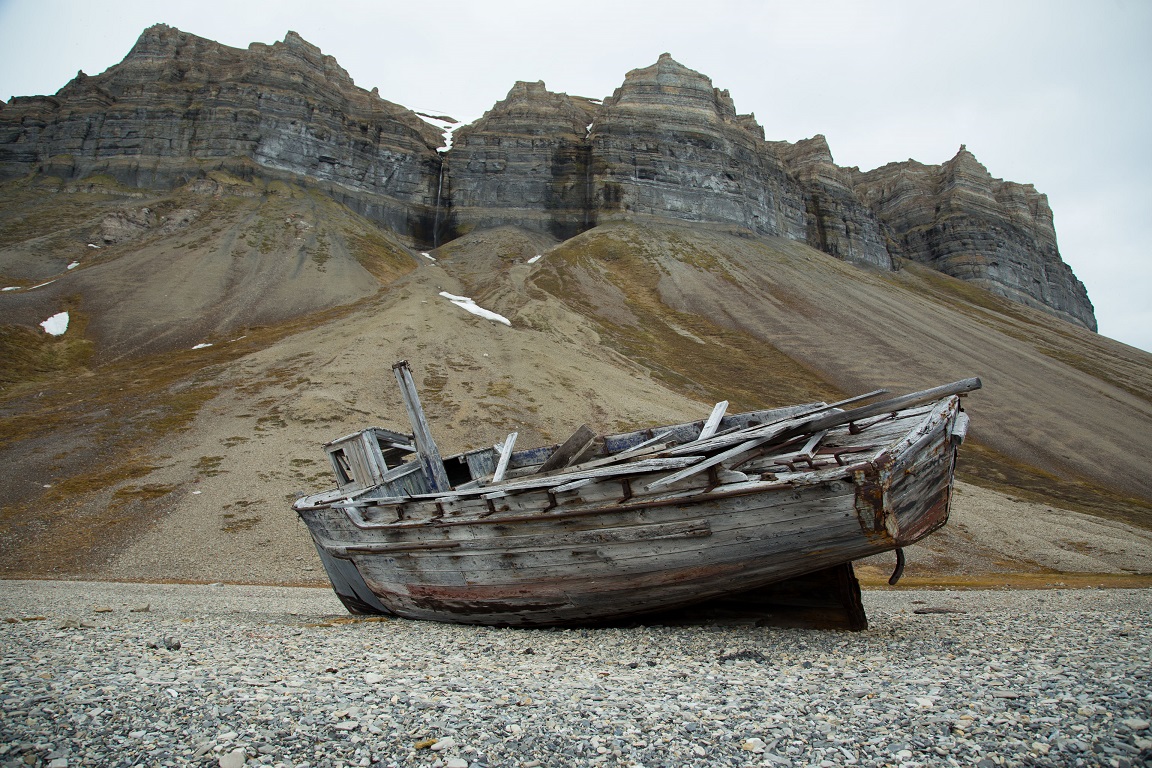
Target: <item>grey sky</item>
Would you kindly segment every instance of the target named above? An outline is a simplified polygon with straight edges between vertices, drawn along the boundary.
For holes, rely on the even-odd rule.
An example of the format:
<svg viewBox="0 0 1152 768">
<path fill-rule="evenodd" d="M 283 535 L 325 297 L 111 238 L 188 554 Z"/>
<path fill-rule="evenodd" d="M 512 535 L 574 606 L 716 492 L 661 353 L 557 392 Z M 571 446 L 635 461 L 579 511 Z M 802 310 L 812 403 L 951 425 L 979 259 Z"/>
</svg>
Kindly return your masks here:
<svg viewBox="0 0 1152 768">
<path fill-rule="evenodd" d="M 715 0 L 711 2 L 600 0 L 555 4 L 540 0 L 436 3 L 288 0 L 272 3 L 206 0 L 196 2 L 0 0 L 0 97 L 54 93 L 80 70 L 94 75 L 121 60 L 144 28 L 158 21 L 236 47 L 279 41 L 290 28 L 335 57 L 359 85 L 406 106 L 473 120 L 504 96 L 516 80 L 542 80 L 554 91 L 599 98 L 610 95 L 628 70 L 649 65 L 664 51 L 730 92 L 740 113 L 754 112 L 768 139 L 794 141 L 823 132 L 838 164 L 866 169 L 909 158 L 936 165 L 951 158 L 963 142 L 997 178 L 1033 184 L 1050 198 L 1062 255 L 1089 290 L 1103 334 L 1152 352 L 1152 262 L 1142 224 L 1152 208 L 1152 6 L 1147 0 L 966 0 L 959 2 L 823 0 Z"/>
</svg>

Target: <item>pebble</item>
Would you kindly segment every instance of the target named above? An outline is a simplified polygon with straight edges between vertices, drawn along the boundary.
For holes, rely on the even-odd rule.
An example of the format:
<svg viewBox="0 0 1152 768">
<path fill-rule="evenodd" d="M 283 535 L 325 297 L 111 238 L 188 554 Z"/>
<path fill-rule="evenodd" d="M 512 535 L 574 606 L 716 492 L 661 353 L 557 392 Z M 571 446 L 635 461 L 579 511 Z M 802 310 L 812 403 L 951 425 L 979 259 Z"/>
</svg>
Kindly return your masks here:
<svg viewBox="0 0 1152 768">
<path fill-rule="evenodd" d="M 117 765 L 325 768 L 599 766 L 908 766 L 1091 766 L 1129 768 L 1152 766 L 1152 590 L 952 591 L 868 591 L 864 596 L 871 627 L 859 633 L 761 627 L 740 623 L 673 627 L 643 624 L 624 628 L 515 630 L 394 620 L 367 622 L 348 618 L 329 590 L 267 587 L 1 581 L 0 629 L 0 768 Z M 74 611 L 95 593 L 110 605 L 149 606 L 147 611 L 117 611 L 78 621 Z"/>
</svg>

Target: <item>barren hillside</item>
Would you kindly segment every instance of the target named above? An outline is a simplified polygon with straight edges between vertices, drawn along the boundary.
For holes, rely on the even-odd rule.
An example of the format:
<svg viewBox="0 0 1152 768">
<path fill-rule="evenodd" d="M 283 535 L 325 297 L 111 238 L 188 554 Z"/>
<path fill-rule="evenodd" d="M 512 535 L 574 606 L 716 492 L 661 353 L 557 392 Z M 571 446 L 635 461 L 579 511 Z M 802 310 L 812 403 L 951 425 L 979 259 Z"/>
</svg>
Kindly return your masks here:
<svg viewBox="0 0 1152 768">
<path fill-rule="evenodd" d="M 446 452 L 489 444 L 517 429 L 521 445 L 561 441 L 583 422 L 600 431 L 704 417 L 716 400 L 729 399 L 736 409 L 832 398 L 874 389 L 913 390 L 976 374 L 985 385 L 968 400 L 974 427 L 962 453 L 962 488 L 953 524 L 920 554 L 921 575 L 1067 571 L 1152 573 L 1152 356 L 916 265 L 891 273 L 854 266 L 798 243 L 721 227 L 625 222 L 602 225 L 564 242 L 510 227 L 476 231 L 425 255 L 332 202 L 290 186 L 218 178 L 147 199 L 110 186 L 30 191 L 26 182 L 5 185 L 0 231 L 0 273 L 20 288 L 0 295 L 6 368 L 0 411 L 3 510 L 0 531 L 2 574 L 319 583 L 323 578 L 307 535 L 289 507 L 295 495 L 331 485 L 320 444 L 369 424 L 407 430 L 390 364 L 410 360 L 435 434 Z M 463 295 L 509 319 L 509 326 L 470 314 L 439 294 Z M 49 338 L 36 324 L 64 308 L 74 315 L 67 334 Z"/>
</svg>

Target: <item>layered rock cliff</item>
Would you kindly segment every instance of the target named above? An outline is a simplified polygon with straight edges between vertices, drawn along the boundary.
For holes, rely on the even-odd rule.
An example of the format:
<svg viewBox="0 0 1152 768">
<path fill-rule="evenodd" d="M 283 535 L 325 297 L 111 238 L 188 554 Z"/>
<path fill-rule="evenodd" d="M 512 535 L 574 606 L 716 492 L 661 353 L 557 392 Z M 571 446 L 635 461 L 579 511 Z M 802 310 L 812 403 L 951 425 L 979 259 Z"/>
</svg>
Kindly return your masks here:
<svg viewBox="0 0 1152 768">
<path fill-rule="evenodd" d="M 668 54 L 663 54 L 653 66 L 628 72 L 624 82 L 602 106 L 589 133 L 596 173 L 594 198 L 601 211 L 622 214 L 643 214 L 688 220 L 739 224 L 759 233 L 798 239 L 805 238 L 804 208 L 794 184 L 788 178 L 780 158 L 763 139 L 763 133 L 752 116 L 738 116 L 728 92 L 714 88 L 708 78 L 675 62 Z"/>
<path fill-rule="evenodd" d="M 899 254 L 1018 302 L 1054 313 L 1096 331 L 1095 316 L 1085 288 L 1059 256 L 1051 209 L 1045 195 L 1038 193 L 1032 185 L 1007 182 L 992 177 L 986 168 L 962 145 L 954 158 L 940 166 L 927 166 L 912 161 L 890 164 L 866 173 L 850 169 L 851 184 L 859 199 L 871 207 L 890 230 Z"/>
<path fill-rule="evenodd" d="M 448 154 L 450 206 L 457 225 L 470 229 L 511 224 L 550 233 L 564 240 L 596 224 L 596 212 L 592 202 L 592 167 L 588 130 L 599 104 L 591 100 L 548 91 L 542 83 L 517 82 L 504 100 L 500 101 L 478 121 L 455 132 L 452 148 Z"/>
<path fill-rule="evenodd" d="M 846 261 L 890 270 L 896 257 L 915 260 L 1089 328 L 1097 327 L 1086 291 L 1060 258 L 1047 200 L 1030 186 L 994 179 L 966 150 L 941 167 L 899 162 L 867 173 L 837 166 L 824 136 L 793 143 L 767 141 L 753 115 L 739 115 L 728 92 L 664 54 L 651 66 L 631 71 L 613 95 L 602 102 L 548 91 L 543 83 L 519 83 L 481 119 L 455 132 L 452 150 L 438 151 L 444 142 L 438 130 L 411 111 L 357 87 L 335 60 L 290 31 L 283 42 L 237 50 L 159 24 L 147 30 L 123 62 L 94 77 L 80 74 L 53 97 L 19 97 L 0 108 L 0 180 L 36 173 L 72 180 L 103 173 L 131 187 L 173 188 L 219 168 L 243 177 L 270 176 L 318 187 L 340 202 L 422 245 L 436 246 L 471 230 L 512 224 L 565 239 L 609 220 L 651 217 L 732 226 L 760 235 L 800 240 Z"/>
<path fill-rule="evenodd" d="M 53 97 L 16 97 L 0 111 L 0 180 L 34 172 L 71 179 L 103 173 L 130 187 L 171 188 L 220 168 L 250 178 L 255 164 L 262 175 L 308 178 L 355 210 L 399 230 L 418 230 L 431 213 L 439 170 L 441 134 L 413 113 L 357 86 L 335 60 L 293 32 L 273 45 L 254 43 L 246 50 L 231 48 L 161 24 L 146 29 L 124 61 L 96 77 L 80 73 Z"/>
</svg>

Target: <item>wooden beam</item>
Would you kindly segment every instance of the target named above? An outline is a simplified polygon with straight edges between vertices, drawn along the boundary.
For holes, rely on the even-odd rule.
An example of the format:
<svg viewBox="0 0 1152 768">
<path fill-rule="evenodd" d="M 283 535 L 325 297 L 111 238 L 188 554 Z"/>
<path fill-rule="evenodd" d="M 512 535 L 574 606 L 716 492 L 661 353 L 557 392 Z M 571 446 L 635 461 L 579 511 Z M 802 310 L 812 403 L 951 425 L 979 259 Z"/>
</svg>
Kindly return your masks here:
<svg viewBox="0 0 1152 768">
<path fill-rule="evenodd" d="M 702 429 L 700 434 L 697 439 L 702 440 L 712 437 L 716 432 L 730 402 L 726 400 L 716 404 Z"/>
<path fill-rule="evenodd" d="M 581 425 L 541 466 L 536 472 L 543 473 L 569 466 L 578 456 L 582 454 L 595 439 L 596 435 L 587 425 Z"/>
<path fill-rule="evenodd" d="M 499 483 L 504 479 L 513 450 L 514 445 L 518 436 L 518 432 L 512 432 L 508 436 L 500 448 L 500 457 L 496 468 L 491 480 L 491 484 Z"/>
<path fill-rule="evenodd" d="M 653 490 L 691 476 L 755 448 L 769 440 L 771 436 L 765 436 L 746 441 L 735 447 L 717 454 L 684 469 L 661 478 L 647 485 L 646 490 Z"/>
<path fill-rule="evenodd" d="M 401 360 L 392 366 L 399 384 L 406 411 L 413 429 L 417 452 L 431 492 L 449 491 L 451 487 L 440 453 L 431 434 L 429 426 L 425 418 L 407 360 Z"/>
<path fill-rule="evenodd" d="M 862 419 L 893 412 L 921 405 L 981 388 L 982 384 L 980 378 L 969 378 L 926 390 L 916 392 L 853 409 L 806 420 L 787 432 L 793 434 L 821 431 Z"/>
</svg>

